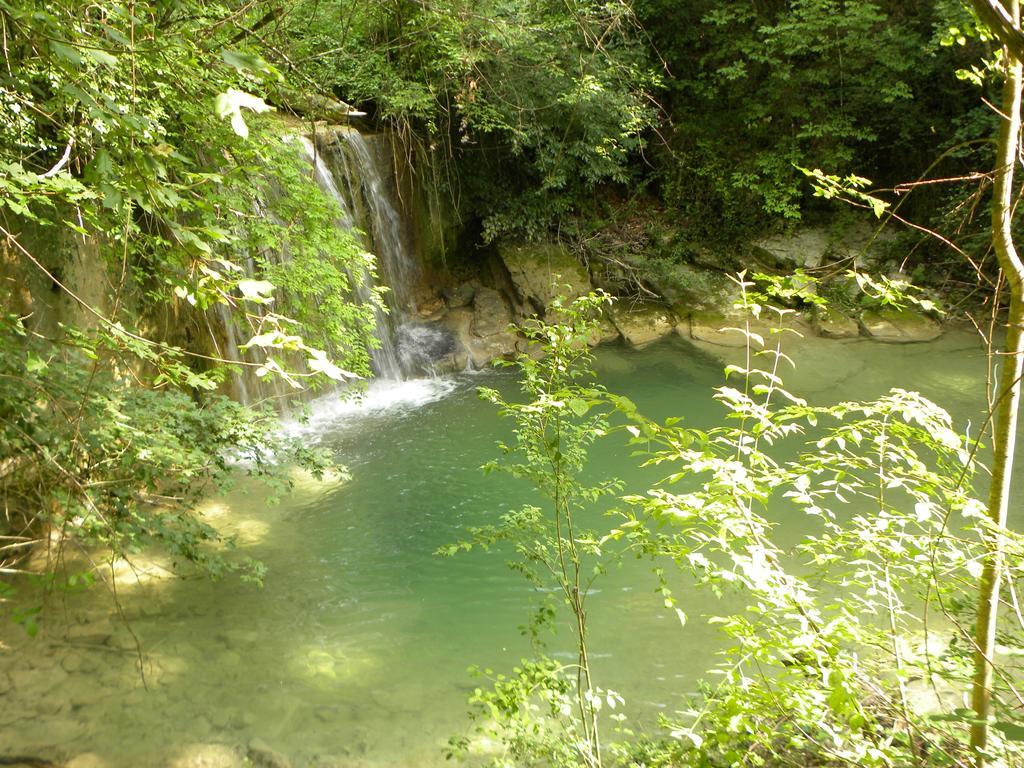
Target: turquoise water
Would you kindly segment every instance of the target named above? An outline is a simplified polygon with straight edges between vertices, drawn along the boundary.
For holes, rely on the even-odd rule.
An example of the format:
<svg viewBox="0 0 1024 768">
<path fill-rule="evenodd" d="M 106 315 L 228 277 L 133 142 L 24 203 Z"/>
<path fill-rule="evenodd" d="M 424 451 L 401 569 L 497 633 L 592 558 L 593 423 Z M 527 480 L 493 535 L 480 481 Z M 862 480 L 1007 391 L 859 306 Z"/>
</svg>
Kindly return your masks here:
<svg viewBox="0 0 1024 768">
<path fill-rule="evenodd" d="M 351 478 L 320 483 L 297 474 L 297 491 L 278 506 L 267 506 L 257 488 L 245 485 L 205 506 L 211 521 L 237 533 L 241 552 L 265 561 L 269 571 L 262 590 L 238 582 L 167 578 L 158 563 L 140 559 L 138 574 L 123 570 L 118 587 L 124 612 L 141 644 L 143 680 L 137 648 L 103 592 L 67 596 L 48 607 L 40 637 L 30 641 L 8 623 L 3 626 L 4 653 L 0 657 L 0 752 L 52 755 L 95 751 L 117 768 L 160 766 L 190 742 L 245 744 L 256 736 L 303 766 L 331 756 L 345 765 L 427 766 L 440 764 L 447 737 L 467 731 L 465 698 L 475 683 L 465 670 L 471 663 L 507 671 L 528 651 L 516 628 L 524 622 L 533 596 L 524 581 L 505 568 L 506 552 L 474 553 L 446 560 L 433 554 L 439 546 L 461 539 L 464 526 L 484 523 L 531 497 L 521 482 L 500 474 L 485 477 L 479 469 L 510 430 L 474 392 L 480 384 L 516 392 L 514 372 L 492 372 L 374 387 L 361 405 L 318 403 L 312 423 L 298 428 L 307 440 L 330 447 L 348 468 Z M 676 707 L 714 661 L 719 636 L 701 617 L 724 610 L 710 595 L 682 595 L 687 626 L 662 607 L 648 563 L 631 561 L 598 583 L 590 603 L 597 685 L 622 693 L 629 713 L 653 724 L 652 713 Z M 986 368 L 982 348 L 966 333 L 951 332 L 935 343 L 905 346 L 809 340 L 801 343 L 799 372 L 787 377 L 789 388 L 816 403 L 875 397 L 895 385 L 922 391 L 978 430 Z M 611 391 L 627 394 L 651 417 L 681 416 L 692 426 L 711 426 L 722 414 L 710 395 L 721 380 L 722 359 L 676 339 L 639 352 L 619 347 L 600 349 L 595 363 L 601 380 Z M 621 476 L 632 491 L 649 487 L 664 470 L 642 470 L 618 437 L 593 450 L 593 476 Z M 550 643 L 555 655 L 569 652 L 568 633 Z"/>
</svg>

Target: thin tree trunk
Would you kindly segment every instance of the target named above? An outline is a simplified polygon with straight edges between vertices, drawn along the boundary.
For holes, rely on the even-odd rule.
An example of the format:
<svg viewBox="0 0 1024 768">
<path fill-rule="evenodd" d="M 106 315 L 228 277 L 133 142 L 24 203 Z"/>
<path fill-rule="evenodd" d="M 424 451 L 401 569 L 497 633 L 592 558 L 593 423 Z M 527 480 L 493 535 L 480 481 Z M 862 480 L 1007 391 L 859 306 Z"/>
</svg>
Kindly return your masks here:
<svg viewBox="0 0 1024 768">
<path fill-rule="evenodd" d="M 993 434 L 994 451 L 988 511 L 993 527 L 979 585 L 972 702 L 977 721 L 971 726 L 971 747 L 976 751 L 976 768 L 984 768 L 992 705 L 993 660 L 1004 555 L 1002 530 L 1007 522 L 1019 405 L 1021 397 L 1021 374 L 1024 367 L 1024 300 L 1022 294 L 1024 267 L 1017 253 L 1012 239 L 1013 173 L 1018 154 L 1021 119 L 1022 64 L 1010 50 L 1004 49 L 1003 119 L 1000 128 L 993 188 L 992 215 L 993 246 L 1010 288 L 1008 327 L 999 386 L 996 395 Z M 1020 0 L 1006 0 L 1005 7 L 1015 29 L 1020 30 Z"/>
</svg>

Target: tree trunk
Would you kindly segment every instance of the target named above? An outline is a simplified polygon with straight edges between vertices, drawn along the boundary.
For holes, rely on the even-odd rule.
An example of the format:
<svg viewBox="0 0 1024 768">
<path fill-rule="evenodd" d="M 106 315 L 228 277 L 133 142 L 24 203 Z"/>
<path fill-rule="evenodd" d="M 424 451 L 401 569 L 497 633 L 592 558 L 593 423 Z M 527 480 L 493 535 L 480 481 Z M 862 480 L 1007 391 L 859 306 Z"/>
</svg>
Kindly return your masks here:
<svg viewBox="0 0 1024 768">
<path fill-rule="evenodd" d="M 1004 49 L 1003 118 L 999 132 L 993 190 L 992 211 L 993 246 L 1010 289 L 1008 327 L 999 386 L 994 407 L 992 474 L 988 510 L 993 529 L 988 540 L 988 550 L 979 584 L 972 704 L 977 720 L 971 727 L 971 746 L 976 752 L 976 767 L 983 768 L 986 762 L 984 751 L 987 745 L 992 705 L 993 660 L 1003 562 L 1003 537 L 1001 531 L 1006 527 L 1021 388 L 1021 375 L 1024 364 L 1024 301 L 1022 295 L 1024 268 L 1013 243 L 1011 229 L 1013 206 L 1013 173 L 1019 147 L 1022 71 L 1021 61 L 1008 49 Z M 1020 0 L 1007 0 L 1005 7 L 1015 30 L 1020 31 Z"/>
</svg>

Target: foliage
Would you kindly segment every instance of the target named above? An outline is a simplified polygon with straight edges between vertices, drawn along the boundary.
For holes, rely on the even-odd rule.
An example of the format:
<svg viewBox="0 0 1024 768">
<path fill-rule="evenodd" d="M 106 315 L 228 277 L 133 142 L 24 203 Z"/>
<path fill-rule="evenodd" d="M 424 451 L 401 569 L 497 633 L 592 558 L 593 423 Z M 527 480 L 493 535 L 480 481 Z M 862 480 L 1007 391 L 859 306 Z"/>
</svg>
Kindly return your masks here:
<svg viewBox="0 0 1024 768">
<path fill-rule="evenodd" d="M 307 160 L 280 122 L 263 115 L 290 93 L 282 74 L 252 33 L 271 3 L 117 2 L 82 3 L 50 0 L 32 3 L 0 2 L 0 25 L 5 61 L 0 80 L 0 234 L 3 238 L 2 280 L 26 289 L 5 293 L 0 338 L 2 467 L 9 518 L 0 534 L 16 537 L 8 555 L 24 555 L 24 544 L 54 530 L 121 556 L 148 542 L 158 542 L 177 559 L 219 574 L 231 566 L 208 545 L 218 534 L 193 514 L 197 496 L 229 479 L 229 455 L 245 455 L 251 472 L 273 478 L 272 459 L 292 456 L 318 469 L 323 457 L 288 447 L 275 438 L 274 417 L 211 394 L 240 368 L 283 379 L 294 388 L 326 378 L 345 382 L 368 372 L 374 308 L 381 299 L 358 285 L 373 263 L 351 235 L 330 225 L 341 216 L 336 204 L 318 190 Z M 234 359 L 213 327 L 239 332 L 242 356 Z"/>
<path fill-rule="evenodd" d="M 538 235 L 557 225 L 560 216 L 578 207 L 600 182 L 624 182 L 631 178 L 629 162 L 645 145 L 644 133 L 657 117 L 648 94 L 659 83 L 628 2 L 542 0 L 528 3 L 503 0 L 481 4 L 467 0 L 391 1 L 371 4 L 336 0 L 303 3 L 282 33 L 298 60 L 310 60 L 314 78 L 347 100 L 365 107 L 380 119 L 421 131 L 433 164 L 454 167 L 456 180 L 451 194 L 462 202 L 465 217 L 480 220 L 485 241 L 507 233 Z"/>
<path fill-rule="evenodd" d="M 614 692 L 602 690 L 593 682 L 587 644 L 587 599 L 595 580 L 604 572 L 610 555 L 602 550 L 595 533 L 582 527 L 581 514 L 598 499 L 614 492 L 621 486 L 614 479 L 590 486 L 581 481 L 589 446 L 608 431 L 605 408 L 595 408 L 605 401 L 603 390 L 593 382 L 587 340 L 596 326 L 596 314 L 609 299 L 605 294 L 590 294 L 569 303 L 559 297 L 550 308 L 558 322 L 551 323 L 535 318 L 527 322 L 526 334 L 542 356 L 522 354 L 517 363 L 527 403 L 508 402 L 494 389 L 481 388 L 481 397 L 498 406 L 502 415 L 514 421 L 515 442 L 499 446 L 508 461 L 487 463 L 485 471 L 501 470 L 528 481 L 544 498 L 545 508 L 529 505 L 503 515 L 500 525 L 471 529 L 471 540 L 443 549 L 445 555 L 476 546 L 488 548 L 500 543 L 512 546 L 517 558 L 509 565 L 539 591 L 551 589 L 558 594 L 574 636 L 577 664 L 563 665 L 545 657 L 524 664 L 509 677 L 497 676 L 492 690 L 477 689 L 472 700 L 482 724 L 478 732 L 496 736 L 516 765 L 601 766 L 602 760 L 598 713 L 605 702 L 612 708 L 622 700 Z M 536 645 L 540 643 L 541 628 L 564 623 L 551 603 L 543 602 L 527 628 Z M 452 746 L 465 748 L 465 742 L 455 742 Z"/>
<path fill-rule="evenodd" d="M 808 206 L 796 166 L 832 168 L 894 181 L 913 177 L 953 138 L 944 128 L 950 115 L 967 115 L 974 97 L 952 74 L 974 59 L 978 45 L 942 46 L 938 31 L 969 26 L 958 4 L 875 2 L 842 3 L 835 0 L 797 0 L 793 2 L 698 2 L 682 10 L 665 0 L 637 0 L 637 12 L 674 75 L 667 93 L 673 125 L 669 149 L 659 166 L 664 200 L 682 213 L 697 235 L 719 239 L 723 220 L 734 236 L 742 237 L 767 225 L 800 220 Z"/>
<path fill-rule="evenodd" d="M 746 594 L 742 610 L 712 619 L 732 641 L 717 669 L 719 684 L 706 686 L 704 699 L 672 720 L 672 734 L 694 753 L 696 765 L 781 764 L 948 765 L 968 762 L 963 714 L 930 720 L 908 693 L 914 681 L 962 686 L 966 665 L 946 651 L 945 634 L 970 644 L 969 626 L 960 625 L 956 606 L 972 596 L 988 529 L 983 504 L 970 496 L 976 446 L 954 431 L 948 414 L 916 393 L 895 389 L 875 402 L 813 406 L 783 388 L 782 369 L 792 362 L 782 349 L 786 310 L 763 305 L 746 293 L 754 285 L 744 284 L 743 306 L 756 314 L 770 312 L 779 320 L 773 339 L 744 364 L 726 369 L 741 384 L 720 386 L 716 394 L 732 423 L 704 432 L 640 421 L 636 444 L 655 447 L 648 462 L 670 471 L 664 484 L 629 499 L 634 509 L 611 535 L 656 558 L 668 558 L 693 575 L 695 587 Z M 762 510 L 789 504 L 804 518 L 784 525 L 800 529 L 795 555 L 782 549 L 778 529 Z M 1018 752 L 1009 739 L 996 747 L 1006 758 Z"/>
<path fill-rule="evenodd" d="M 228 542 L 193 511 L 201 498 L 231 482 L 240 462 L 247 474 L 263 477 L 277 493 L 290 483 L 278 465 L 286 457 L 318 474 L 329 466 L 326 456 L 276 436 L 277 421 L 270 413 L 253 411 L 222 396 L 206 396 L 201 403 L 181 391 L 137 387 L 131 371 L 114 372 L 102 363 L 102 350 L 82 335 L 62 349 L 27 331 L 19 318 L 4 317 L 0 326 L 0 442 L 8 449 L 0 463 L 9 530 L 2 563 L 6 573 L 26 572 L 18 562 L 43 529 L 61 533 L 47 550 L 47 572 L 61 566 L 68 537 L 87 551 L 94 547 L 114 558 L 129 557 L 145 545 L 156 544 L 170 555 L 175 565 L 191 564 L 215 576 L 234 570 L 258 581 L 263 567 L 251 561 L 226 559 L 221 546 Z"/>
<path fill-rule="evenodd" d="M 941 691 L 962 689 L 969 675 L 972 644 L 969 610 L 991 527 L 971 488 L 980 445 L 956 432 L 948 414 L 915 392 L 896 388 L 875 401 L 812 405 L 784 388 L 782 371 L 793 363 L 783 348 L 791 309 L 778 308 L 741 278 L 739 308 L 775 321 L 767 339 L 749 332 L 746 363 L 729 366 L 715 397 L 725 408 L 725 424 L 706 431 L 685 428 L 677 417 L 660 424 L 646 420 L 629 400 L 595 387 L 565 388 L 565 380 L 587 375 L 586 354 L 549 360 L 520 362 L 531 403 L 511 404 L 488 392 L 516 421 L 516 443 L 505 451 L 525 458 L 509 468 L 555 499 L 564 482 L 558 472 L 561 443 L 542 428 L 552 416 L 590 415 L 589 436 L 559 432 L 589 441 L 614 430 L 607 408 L 619 414 L 639 453 L 667 473 L 664 481 L 643 494 L 629 495 L 618 524 L 603 533 L 574 531 L 577 551 L 595 561 L 595 575 L 604 561 L 630 551 L 653 560 L 660 599 L 686 622 L 685 609 L 692 589 L 740 596 L 740 607 L 707 620 L 719 626 L 730 643 L 690 709 L 663 718 L 669 735 L 653 739 L 622 727 L 619 743 L 603 745 L 602 759 L 632 765 L 965 765 L 971 761 L 966 729 L 973 717 Z M 569 744 L 587 741 L 571 699 L 580 696 L 561 665 L 542 657 L 505 676 L 486 671 L 493 688 L 476 688 L 472 698 L 478 731 L 504 746 L 503 765 L 575 764 Z M 536 586 L 558 585 L 571 608 L 573 597 L 557 561 L 558 519 L 530 506 L 506 515 L 498 526 L 474 530 L 471 542 L 450 548 L 512 544 L 518 558 L 511 564 Z M 1021 759 L 1012 666 L 999 665 L 994 755 L 1012 765 Z M 1023 567 L 1024 538 L 1008 533 L 1005 549 L 1011 585 Z M 1015 655 L 1019 631 L 1001 634 L 1006 653 Z M 765 280 L 767 290 L 791 300 L 783 280 Z M 571 339 L 570 331 L 541 325 L 551 339 Z M 590 501 L 617 485 L 607 480 Z M 564 371 L 569 363 L 585 366 L 574 375 Z M 584 457 L 570 445 L 567 457 Z M 454 743 L 465 752 L 469 740 Z"/>
</svg>

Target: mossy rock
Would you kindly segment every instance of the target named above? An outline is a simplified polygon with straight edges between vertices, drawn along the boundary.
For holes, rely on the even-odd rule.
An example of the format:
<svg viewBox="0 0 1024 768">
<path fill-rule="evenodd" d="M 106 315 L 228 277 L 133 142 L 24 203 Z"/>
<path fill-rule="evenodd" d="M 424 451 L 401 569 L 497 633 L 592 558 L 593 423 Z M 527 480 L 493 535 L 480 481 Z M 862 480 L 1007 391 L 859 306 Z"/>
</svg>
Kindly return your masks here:
<svg viewBox="0 0 1024 768">
<path fill-rule="evenodd" d="M 624 339 L 633 347 L 642 348 L 671 334 L 676 327 L 676 318 L 668 309 L 661 305 L 648 302 L 633 304 L 626 302 L 615 303 L 610 312 L 612 322 Z"/>
<path fill-rule="evenodd" d="M 672 306 L 685 306 L 688 310 L 706 310 L 730 307 L 737 293 L 736 285 L 726 275 L 716 271 L 685 263 L 667 264 L 655 261 L 648 265 L 645 281 Z"/>
<path fill-rule="evenodd" d="M 860 326 L 867 335 L 875 340 L 888 343 L 915 343 L 933 340 L 942 334 L 942 325 L 922 313 L 907 309 L 880 308 L 865 310 L 860 319 Z"/>
<path fill-rule="evenodd" d="M 543 315 L 556 297 L 561 295 L 571 300 L 588 293 L 593 289 L 589 274 L 583 265 L 559 243 L 501 243 L 498 248 L 498 253 L 509 273 L 518 298 L 522 304 L 530 306 L 539 314 Z"/>
<path fill-rule="evenodd" d="M 840 339 L 858 338 L 861 334 L 861 328 L 856 320 L 831 307 L 817 307 L 814 312 L 812 320 L 812 326 L 818 335 L 825 338 Z"/>
<path fill-rule="evenodd" d="M 745 315 L 737 310 L 727 312 L 703 311 L 691 313 L 688 323 L 680 323 L 676 329 L 678 335 L 696 341 L 723 347 L 742 348 L 748 343 L 745 331 L 760 337 L 765 345 L 769 344 L 775 329 L 780 327 L 776 316 L 757 318 Z M 785 316 L 782 327 L 796 332 L 803 336 L 812 335 L 812 329 L 807 319 L 799 313 L 792 313 Z"/>
</svg>

